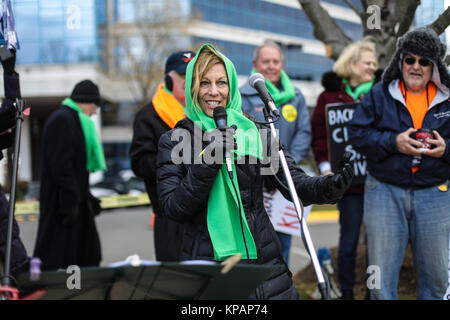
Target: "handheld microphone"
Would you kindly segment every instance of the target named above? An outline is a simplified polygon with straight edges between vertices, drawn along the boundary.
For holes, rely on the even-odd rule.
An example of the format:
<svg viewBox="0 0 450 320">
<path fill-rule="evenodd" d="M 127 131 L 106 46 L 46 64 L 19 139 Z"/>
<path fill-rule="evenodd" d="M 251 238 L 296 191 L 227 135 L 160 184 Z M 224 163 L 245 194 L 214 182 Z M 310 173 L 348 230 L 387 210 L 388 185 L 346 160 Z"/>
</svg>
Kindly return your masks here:
<svg viewBox="0 0 450 320">
<path fill-rule="evenodd" d="M 274 116 L 278 118 L 279 116 L 279 112 L 275 104 L 273 99 L 265 85 L 265 80 L 264 76 L 259 73 L 256 73 L 250 76 L 248 81 L 252 88 L 254 88 L 258 93 L 261 99 L 269 110 Z"/>
<path fill-rule="evenodd" d="M 221 106 L 219 106 L 213 109 L 213 117 L 217 127 L 220 130 L 226 130 L 227 126 L 227 114 L 225 108 Z M 230 154 L 228 150 L 225 150 L 225 158 L 227 169 L 228 172 L 231 179 L 233 178 L 233 175 L 231 158 Z"/>
</svg>

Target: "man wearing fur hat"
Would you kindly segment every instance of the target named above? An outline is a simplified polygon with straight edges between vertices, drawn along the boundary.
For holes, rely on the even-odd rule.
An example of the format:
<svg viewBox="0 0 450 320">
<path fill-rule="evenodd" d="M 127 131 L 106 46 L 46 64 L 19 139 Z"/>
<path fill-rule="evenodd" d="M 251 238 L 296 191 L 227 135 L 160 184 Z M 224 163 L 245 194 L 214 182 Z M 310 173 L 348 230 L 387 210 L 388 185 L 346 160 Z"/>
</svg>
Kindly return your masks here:
<svg viewBox="0 0 450 320">
<path fill-rule="evenodd" d="M 367 236 L 369 275 L 367 283 L 372 299 L 397 299 L 397 288 L 399 273 L 406 248 L 410 243 L 414 256 L 414 263 L 417 274 L 417 299 L 442 299 L 447 286 L 448 250 L 450 223 L 450 193 L 449 189 L 450 167 L 450 105 L 449 98 L 450 76 L 443 62 L 446 49 L 433 30 L 425 28 L 420 28 L 409 32 L 399 39 L 396 52 L 385 71 L 381 82 L 375 85 L 358 106 L 349 127 L 349 138 L 353 146 L 366 157 L 369 171 L 365 184 L 364 220 Z M 418 140 L 418 129 L 429 129 L 428 145 Z"/>
</svg>

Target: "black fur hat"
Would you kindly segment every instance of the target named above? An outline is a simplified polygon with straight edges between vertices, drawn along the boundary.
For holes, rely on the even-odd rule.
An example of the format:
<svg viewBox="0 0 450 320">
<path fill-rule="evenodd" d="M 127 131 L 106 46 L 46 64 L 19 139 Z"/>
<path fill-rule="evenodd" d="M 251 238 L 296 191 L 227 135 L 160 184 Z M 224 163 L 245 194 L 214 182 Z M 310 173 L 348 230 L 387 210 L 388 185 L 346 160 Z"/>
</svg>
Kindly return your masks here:
<svg viewBox="0 0 450 320">
<path fill-rule="evenodd" d="M 435 31 L 429 28 L 418 28 L 407 33 L 397 41 L 397 49 L 388 66 L 385 70 L 382 77 L 384 83 L 388 83 L 402 77 L 402 72 L 400 68 L 402 53 L 410 53 L 430 59 L 436 66 L 439 73 L 440 82 L 448 88 L 450 88 L 450 77 L 445 64 L 443 61 L 446 53 L 446 46 L 440 40 Z"/>
</svg>

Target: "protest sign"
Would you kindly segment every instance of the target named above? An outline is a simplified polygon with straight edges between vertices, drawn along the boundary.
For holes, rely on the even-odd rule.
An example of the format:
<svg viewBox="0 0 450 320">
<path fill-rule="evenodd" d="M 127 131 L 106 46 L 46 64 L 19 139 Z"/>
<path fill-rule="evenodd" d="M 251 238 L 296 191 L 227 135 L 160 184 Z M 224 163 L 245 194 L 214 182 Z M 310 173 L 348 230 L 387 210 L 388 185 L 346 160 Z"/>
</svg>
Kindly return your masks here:
<svg viewBox="0 0 450 320">
<path fill-rule="evenodd" d="M 344 152 L 351 152 L 351 160 L 354 164 L 354 171 L 355 175 L 351 184 L 360 184 L 364 182 L 367 172 L 367 163 L 364 156 L 357 152 L 349 142 L 347 125 L 352 118 L 357 105 L 357 103 L 345 103 L 326 105 L 326 116 L 328 148 L 330 162 L 332 171 L 337 173 Z"/>
</svg>

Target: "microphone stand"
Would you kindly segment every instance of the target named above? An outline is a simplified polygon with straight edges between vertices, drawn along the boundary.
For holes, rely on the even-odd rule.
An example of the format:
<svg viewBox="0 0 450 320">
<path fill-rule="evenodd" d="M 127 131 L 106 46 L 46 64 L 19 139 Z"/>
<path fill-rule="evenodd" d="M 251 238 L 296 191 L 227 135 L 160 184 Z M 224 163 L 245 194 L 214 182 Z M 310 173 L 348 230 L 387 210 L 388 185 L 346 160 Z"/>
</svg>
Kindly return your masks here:
<svg viewBox="0 0 450 320">
<path fill-rule="evenodd" d="M 16 102 L 17 112 L 16 131 L 15 135 L 13 168 L 11 186 L 9 204 L 9 209 L 8 226 L 6 248 L 5 258 L 4 275 L 2 278 L 0 289 L 0 300 L 6 300 L 8 299 L 7 295 L 3 295 L 3 292 L 8 292 L 12 297 L 12 299 L 17 299 L 17 290 L 11 287 L 11 277 L 10 273 L 11 257 L 12 242 L 13 224 L 15 208 L 17 178 L 20 147 L 21 131 L 24 118 L 23 112 L 24 104 L 24 100 L 16 98 Z"/>
<path fill-rule="evenodd" d="M 298 218 L 300 223 L 303 241 L 311 258 L 312 262 L 318 281 L 318 288 L 323 300 L 329 300 L 328 290 L 326 282 L 312 241 L 306 221 L 303 216 L 304 208 L 302 203 L 297 194 L 293 180 L 284 154 L 283 147 L 280 140 L 278 153 L 280 158 L 283 170 L 285 176 Z M 279 140 L 272 116 L 271 116 L 267 110 L 268 107 L 266 103 L 266 108 L 263 109 L 265 119 L 269 123 L 273 140 L 274 139 Z"/>
</svg>

